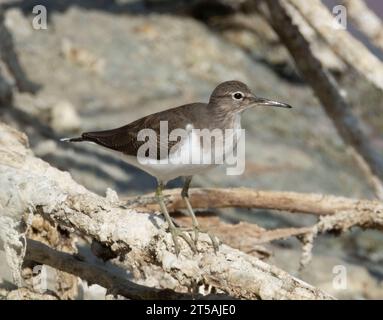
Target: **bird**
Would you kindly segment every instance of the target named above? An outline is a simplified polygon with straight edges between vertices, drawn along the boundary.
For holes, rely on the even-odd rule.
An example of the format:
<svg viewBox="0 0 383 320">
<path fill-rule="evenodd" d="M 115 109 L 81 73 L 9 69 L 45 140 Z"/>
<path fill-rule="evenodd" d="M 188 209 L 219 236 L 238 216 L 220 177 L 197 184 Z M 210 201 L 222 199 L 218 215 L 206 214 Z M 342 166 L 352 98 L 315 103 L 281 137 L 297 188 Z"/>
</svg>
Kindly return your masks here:
<svg viewBox="0 0 383 320">
<path fill-rule="evenodd" d="M 196 252 L 199 232 L 204 232 L 208 234 L 215 252 L 219 249 L 218 240 L 206 230 L 202 229 L 199 224 L 189 199 L 189 189 L 193 176 L 197 174 L 202 174 L 218 165 L 211 162 L 207 163 L 201 162 L 197 163 L 185 161 L 191 154 L 211 152 L 213 148 L 216 153 L 222 152 L 224 157 L 237 148 L 239 136 L 233 139 L 225 139 L 231 141 L 227 147 L 214 149 L 216 145 L 222 145 L 215 141 L 214 147 L 203 143 L 200 133 L 204 130 L 232 130 L 233 135 L 241 130 L 241 116 L 248 108 L 266 106 L 271 107 L 292 108 L 289 104 L 279 102 L 256 96 L 245 83 L 235 80 L 229 80 L 221 83 L 213 90 L 207 103 L 198 102 L 186 104 L 148 115 L 121 127 L 115 129 L 82 133 L 80 137 L 60 139 L 66 142 L 91 142 L 117 152 L 128 163 L 146 172 L 156 178 L 157 184 L 155 195 L 172 237 L 176 254 L 180 254 L 180 247 L 179 238 L 183 239 L 195 253 Z M 192 221 L 192 228 L 187 231 L 194 231 L 190 233 L 176 226 L 171 218 L 164 202 L 163 190 L 165 189 L 167 182 L 181 176 L 184 181 L 181 195 Z M 177 131 L 184 133 L 183 137 L 175 139 L 169 139 L 169 133 Z M 161 131 L 166 123 L 166 132 Z"/>
</svg>

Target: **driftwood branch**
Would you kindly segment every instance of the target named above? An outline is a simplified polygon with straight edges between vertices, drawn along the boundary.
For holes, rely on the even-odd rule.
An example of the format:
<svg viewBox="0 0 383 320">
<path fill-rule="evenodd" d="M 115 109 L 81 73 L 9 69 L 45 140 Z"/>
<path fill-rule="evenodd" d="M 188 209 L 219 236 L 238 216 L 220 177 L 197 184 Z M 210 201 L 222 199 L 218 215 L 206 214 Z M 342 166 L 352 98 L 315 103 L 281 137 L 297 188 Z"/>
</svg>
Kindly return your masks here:
<svg viewBox="0 0 383 320">
<path fill-rule="evenodd" d="M 383 181 L 380 180 L 371 170 L 371 168 L 364 158 L 353 148 L 351 147 L 348 151 L 352 156 L 355 160 L 367 179 L 370 185 L 373 189 L 375 193 L 377 199 L 383 201 Z"/>
<path fill-rule="evenodd" d="M 259 191 L 243 188 L 235 189 L 193 189 L 190 193 L 190 200 L 194 208 L 217 208 L 234 207 L 268 209 L 297 213 L 314 214 L 319 216 L 319 222 L 310 227 L 292 228 L 284 228 L 272 230 L 266 230 L 256 225 L 242 222 L 235 225 L 227 224 L 214 217 L 203 217 L 199 219 L 202 226 L 211 230 L 227 243 L 234 247 L 246 252 L 256 252 L 258 256 L 267 255 L 263 248 L 255 249 L 257 245 L 291 237 L 298 237 L 304 243 L 301 261 L 301 268 L 311 261 L 311 252 L 316 236 L 328 232 L 344 232 L 354 227 L 368 228 L 383 230 L 383 203 L 379 201 L 359 200 L 333 196 L 329 195 L 307 194 L 287 192 Z M 166 197 L 169 208 L 173 211 L 185 208 L 180 195 L 180 190 L 169 190 Z M 131 205 L 139 205 L 141 209 L 155 210 L 156 206 L 153 201 L 152 194 L 131 201 Z M 141 206 L 146 202 L 146 207 Z"/>
<path fill-rule="evenodd" d="M 94 284 L 99 284 L 105 288 L 114 295 L 118 294 L 130 299 L 189 299 L 201 297 L 201 295 L 194 296 L 189 294 L 180 293 L 167 289 L 159 289 L 143 286 L 130 281 L 125 277 L 112 273 L 108 269 L 87 263 L 76 256 L 71 254 L 55 250 L 40 242 L 28 239 L 25 260 L 30 260 L 42 264 L 48 265 L 59 270 L 75 275 L 87 281 L 89 285 Z"/>
<path fill-rule="evenodd" d="M 332 71 L 343 72 L 347 70 L 346 65 L 343 61 L 321 37 L 305 18 L 294 6 L 290 5 L 286 5 L 285 7 L 289 14 L 293 22 L 299 29 L 301 33 L 310 44 L 312 51 L 313 55 L 319 60 L 324 67 Z"/>
<path fill-rule="evenodd" d="M 353 199 L 329 195 L 315 194 L 307 194 L 292 192 L 260 191 L 247 188 L 232 188 L 224 189 L 208 188 L 206 189 L 189 189 L 190 201 L 193 207 L 202 209 L 211 208 L 227 208 L 231 207 L 267 209 L 284 211 L 296 213 L 302 213 L 320 215 L 333 215 L 339 212 L 348 212 L 361 215 L 368 214 L 372 214 L 383 211 L 383 205 L 381 201 Z M 131 197 L 127 202 L 129 206 L 152 211 L 159 209 L 152 194 L 132 199 Z M 165 196 L 169 210 L 174 211 L 181 209 L 185 209 L 185 205 L 180 194 L 181 189 L 173 189 L 165 191 Z"/>
<path fill-rule="evenodd" d="M 262 259 L 269 258 L 272 253 L 271 251 L 261 245 L 277 240 L 281 240 L 293 237 L 299 237 L 304 236 L 312 231 L 312 227 L 288 228 L 280 228 L 269 230 L 263 228 L 254 223 L 240 222 L 236 224 L 227 223 L 221 220 L 219 217 L 202 215 L 198 217 L 199 224 L 203 229 L 207 229 L 216 236 L 224 243 L 242 251 L 256 256 Z M 191 222 L 189 217 L 178 215 L 175 220 L 182 226 L 189 226 Z"/>
<path fill-rule="evenodd" d="M 322 104 L 327 114 L 333 122 L 338 132 L 345 143 L 355 149 L 361 156 L 368 166 L 371 173 L 382 182 L 383 180 L 383 160 L 371 144 L 368 138 L 362 129 L 359 119 L 352 114 L 350 107 L 341 94 L 337 83 L 333 76 L 325 69 L 311 51 L 310 44 L 301 33 L 296 25 L 294 25 L 288 11 L 285 7 L 286 3 L 278 0 L 279 1 L 266 2 L 269 6 L 269 21 L 293 57 L 299 70 L 306 80 L 311 86 Z M 307 2 L 304 8 L 313 4 Z M 358 52 L 355 48 L 349 51 Z M 333 31 L 328 34 L 338 34 Z M 301 12 L 305 12 L 299 6 Z M 382 77 L 383 71 L 380 75 Z"/>
<path fill-rule="evenodd" d="M 331 47 L 346 63 L 368 79 L 372 83 L 383 91 L 383 63 L 366 48 L 361 42 L 356 39 L 346 30 L 336 29 L 336 22 L 331 14 L 320 0 L 314 0 L 310 1 L 302 0 L 288 0 L 305 18 L 307 21 L 321 36 Z M 275 8 L 271 8 L 271 13 L 274 18 L 277 15 L 272 12 Z M 269 5 L 275 7 L 273 2 L 268 1 Z M 278 8 L 280 5 L 276 5 Z"/>
<path fill-rule="evenodd" d="M 29 208 L 71 231 L 87 235 L 109 247 L 115 252 L 123 256 L 134 274 L 142 275 L 146 278 L 150 277 L 150 272 L 154 270 L 171 279 L 173 284 L 173 289 L 183 292 L 198 285 L 210 285 L 236 298 L 255 299 L 332 299 L 329 295 L 317 289 L 279 269 L 260 260 L 222 244 L 218 253 L 214 254 L 209 237 L 204 234 L 200 234 L 199 254 L 193 254 L 188 246 L 182 242 L 181 256 L 175 257 L 171 235 L 166 232 L 166 224 L 159 214 L 145 214 L 133 209 L 124 209 L 119 206 L 117 198 L 110 191 L 107 198 L 95 195 L 73 181 L 69 174 L 53 168 L 43 161 L 34 157 L 28 149 L 23 135 L 1 123 L 0 128 L 0 183 L 3 187 L 0 196 L 1 206 L 6 211 L 15 210 L 24 212 Z"/>
<path fill-rule="evenodd" d="M 340 233 L 348 230 L 355 226 L 358 226 L 364 228 L 375 228 L 383 231 L 383 207 L 382 203 L 379 207 L 372 211 L 359 212 L 355 211 L 351 212 L 347 210 L 338 212 L 334 215 L 321 217 L 319 222 L 312 226 L 311 230 L 302 234 L 302 238 L 304 245 L 301 260 L 301 267 L 303 267 L 309 263 L 311 259 L 314 240 L 318 234 L 330 231 Z"/>
<path fill-rule="evenodd" d="M 383 51 L 383 24 L 379 16 L 377 16 L 373 10 L 371 10 L 363 0 L 342 0 L 341 3 L 346 6 L 348 15 L 357 28 L 365 35 L 368 37 L 372 44 L 379 48 Z"/>
<path fill-rule="evenodd" d="M 200 219 L 202 226 L 207 227 L 218 235 L 227 243 L 234 247 L 246 252 L 256 252 L 258 256 L 267 255 L 263 248 L 255 249 L 257 245 L 291 237 L 299 237 L 304 243 L 301 261 L 301 268 L 311 261 L 311 253 L 316 236 L 328 232 L 344 232 L 356 226 L 363 228 L 369 228 L 383 230 L 383 203 L 379 201 L 349 199 L 330 195 L 306 194 L 290 192 L 258 191 L 246 188 L 236 188 L 234 189 L 191 189 L 189 193 L 191 205 L 195 208 L 222 208 L 233 207 L 267 209 L 318 215 L 320 218 L 319 222 L 310 227 L 294 228 L 284 228 L 272 230 L 266 230 L 254 224 L 242 223 L 235 225 L 229 225 L 210 217 Z M 128 200 L 129 206 L 149 211 L 158 209 L 152 194 Z M 179 189 L 166 191 L 166 199 L 169 210 L 176 211 L 185 208 Z"/>
</svg>

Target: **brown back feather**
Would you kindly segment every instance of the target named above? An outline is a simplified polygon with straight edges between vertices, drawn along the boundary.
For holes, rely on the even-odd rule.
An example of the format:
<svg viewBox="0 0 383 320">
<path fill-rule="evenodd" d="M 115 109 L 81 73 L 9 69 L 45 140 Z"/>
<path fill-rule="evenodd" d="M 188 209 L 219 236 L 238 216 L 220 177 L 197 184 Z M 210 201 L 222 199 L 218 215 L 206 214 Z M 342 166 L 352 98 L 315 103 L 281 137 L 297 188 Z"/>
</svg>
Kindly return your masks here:
<svg viewBox="0 0 383 320">
<path fill-rule="evenodd" d="M 121 152 L 127 155 L 136 156 L 139 148 L 146 141 L 138 141 L 137 136 L 141 129 L 153 129 L 157 134 L 157 159 L 160 159 L 161 150 L 165 148 L 166 149 L 164 154 L 168 155 L 170 150 L 178 141 L 169 141 L 167 146 L 160 143 L 160 121 L 168 121 L 168 133 L 175 129 L 181 128 L 184 129 L 189 123 L 193 124 L 197 114 L 209 112 L 208 111 L 207 105 L 203 103 L 193 103 L 150 115 L 135 121 L 129 124 L 116 129 L 93 132 L 86 132 L 82 134 L 82 139 L 85 141 L 91 141 L 107 148 Z M 209 123 L 207 122 L 201 124 L 201 129 L 209 127 Z"/>
</svg>

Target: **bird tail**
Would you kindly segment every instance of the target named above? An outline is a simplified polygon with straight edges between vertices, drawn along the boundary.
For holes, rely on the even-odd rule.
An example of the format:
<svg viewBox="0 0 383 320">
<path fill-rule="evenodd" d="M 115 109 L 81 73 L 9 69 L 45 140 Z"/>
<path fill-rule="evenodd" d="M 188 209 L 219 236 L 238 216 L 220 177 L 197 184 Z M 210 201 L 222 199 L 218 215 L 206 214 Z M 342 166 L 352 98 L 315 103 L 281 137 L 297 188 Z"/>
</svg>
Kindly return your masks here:
<svg viewBox="0 0 383 320">
<path fill-rule="evenodd" d="M 112 129 L 114 130 L 109 130 L 93 132 L 86 132 L 82 133 L 80 137 L 68 138 L 64 138 L 60 139 L 60 141 L 65 142 L 92 142 L 108 148 L 115 149 L 116 147 L 115 142 L 116 130 L 121 130 L 119 129 Z"/>
<path fill-rule="evenodd" d="M 99 138 L 99 134 L 103 134 L 104 132 L 104 131 L 100 131 L 98 132 L 86 132 L 82 133 L 80 137 L 66 138 L 61 138 L 60 141 L 63 142 L 92 142 L 99 143 L 98 138 Z M 105 131 L 105 132 L 109 132 L 107 131 Z"/>
</svg>

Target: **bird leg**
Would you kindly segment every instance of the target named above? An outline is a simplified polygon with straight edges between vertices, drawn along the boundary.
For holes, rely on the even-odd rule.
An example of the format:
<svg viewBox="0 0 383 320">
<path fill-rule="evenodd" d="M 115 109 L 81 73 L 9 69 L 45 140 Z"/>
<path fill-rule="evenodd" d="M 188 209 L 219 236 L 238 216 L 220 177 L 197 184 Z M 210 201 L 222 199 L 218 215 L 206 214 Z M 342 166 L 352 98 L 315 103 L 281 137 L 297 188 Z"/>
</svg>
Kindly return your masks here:
<svg viewBox="0 0 383 320">
<path fill-rule="evenodd" d="M 195 244 L 197 244 L 198 240 L 199 232 L 202 232 L 207 233 L 210 238 L 215 252 L 217 252 L 219 247 L 219 245 L 215 237 L 206 230 L 204 230 L 200 227 L 190 202 L 189 199 L 189 195 L 188 193 L 192 177 L 193 176 L 189 176 L 185 178 L 185 180 L 184 185 L 181 194 L 182 197 L 185 202 L 187 210 L 192 219 L 193 228 L 194 234 L 195 235 L 194 240 Z"/>
<path fill-rule="evenodd" d="M 180 248 L 179 243 L 177 237 L 180 237 L 184 239 L 190 247 L 194 253 L 195 252 L 197 251 L 196 247 L 191 238 L 180 229 L 176 227 L 169 214 L 164 201 L 163 194 L 162 192 L 164 187 L 162 182 L 159 182 L 156 191 L 156 196 L 160 206 L 162 214 L 163 214 L 168 224 L 169 230 L 171 233 L 173 240 L 175 248 L 176 254 L 178 256 L 180 252 Z"/>
</svg>

